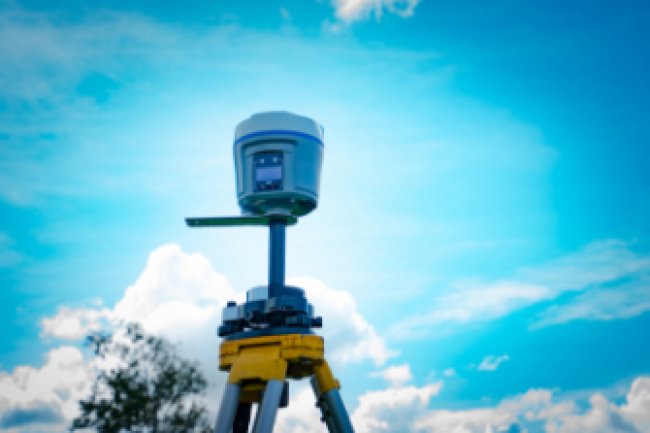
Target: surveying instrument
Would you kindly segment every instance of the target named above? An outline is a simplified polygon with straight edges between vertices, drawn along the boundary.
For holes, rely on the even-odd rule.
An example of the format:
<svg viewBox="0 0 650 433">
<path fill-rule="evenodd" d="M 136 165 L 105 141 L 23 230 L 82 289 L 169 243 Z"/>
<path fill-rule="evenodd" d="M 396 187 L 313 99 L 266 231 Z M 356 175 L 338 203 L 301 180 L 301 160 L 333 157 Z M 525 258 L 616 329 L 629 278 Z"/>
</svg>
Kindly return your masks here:
<svg viewBox="0 0 650 433">
<path fill-rule="evenodd" d="M 297 223 L 298 218 L 316 209 L 324 144 L 322 127 L 311 119 L 286 112 L 266 112 L 256 114 L 241 122 L 236 128 L 234 142 L 234 155 L 238 201 L 242 211 L 242 216 L 186 218 L 188 227 L 269 226 L 269 262 L 268 285 L 248 289 L 243 305 L 230 300 L 224 308 L 218 335 L 224 338 L 220 346 L 219 369 L 230 372 L 214 429 L 215 433 L 248 433 L 252 404 L 258 404 L 252 433 L 272 433 L 278 408 L 288 406 L 288 379 L 309 378 L 325 423 L 330 433 L 353 433 L 353 429 L 339 392 L 340 384 L 334 377 L 324 356 L 324 339 L 311 331 L 322 326 L 322 318 L 314 316 L 313 306 L 308 302 L 302 289 L 285 285 L 285 249 L 286 227 Z"/>
</svg>

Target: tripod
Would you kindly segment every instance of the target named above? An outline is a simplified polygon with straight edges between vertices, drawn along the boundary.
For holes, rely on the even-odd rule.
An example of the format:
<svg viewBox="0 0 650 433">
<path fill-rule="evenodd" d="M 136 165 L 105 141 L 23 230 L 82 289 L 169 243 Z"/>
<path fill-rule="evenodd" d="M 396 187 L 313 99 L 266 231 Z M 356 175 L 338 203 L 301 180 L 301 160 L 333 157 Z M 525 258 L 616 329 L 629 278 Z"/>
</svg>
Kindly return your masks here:
<svg viewBox="0 0 650 433">
<path fill-rule="evenodd" d="M 223 311 L 222 323 L 217 333 L 225 339 L 220 346 L 219 369 L 230 373 L 216 421 L 214 433 L 248 433 L 253 403 L 258 405 L 252 433 L 272 433 L 278 409 L 288 405 L 288 379 L 301 379 L 309 377 L 322 417 L 330 433 L 354 433 L 353 429 L 339 392 L 340 384 L 334 377 L 324 356 L 324 339 L 312 333 L 311 327 L 322 327 L 322 318 L 313 316 L 313 307 L 307 301 L 301 288 L 284 286 L 286 226 L 298 222 L 294 216 L 255 216 L 249 217 L 205 218 L 189 218 L 185 220 L 190 227 L 257 225 L 269 225 L 269 277 L 268 286 L 248 290 L 246 303 L 238 305 L 230 300 Z"/>
</svg>

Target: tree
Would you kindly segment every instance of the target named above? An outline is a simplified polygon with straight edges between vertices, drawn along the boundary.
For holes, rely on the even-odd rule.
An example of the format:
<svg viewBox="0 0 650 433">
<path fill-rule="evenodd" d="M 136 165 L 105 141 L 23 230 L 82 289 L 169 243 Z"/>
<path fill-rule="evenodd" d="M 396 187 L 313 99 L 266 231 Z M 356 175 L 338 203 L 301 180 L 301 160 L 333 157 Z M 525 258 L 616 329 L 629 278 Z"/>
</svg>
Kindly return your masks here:
<svg viewBox="0 0 650 433">
<path fill-rule="evenodd" d="M 136 433 L 211 432 L 205 407 L 197 402 L 197 397 L 203 393 L 207 385 L 206 380 L 196 364 L 183 359 L 177 354 L 174 346 L 165 339 L 146 334 L 140 325 L 132 323 L 127 325 L 122 332 L 115 335 L 95 333 L 88 336 L 87 341 L 100 362 L 112 366 L 100 368 L 90 396 L 80 402 L 81 413 L 73 422 L 70 430 L 93 428 L 99 433 L 112 433 L 131 432 Z"/>
</svg>

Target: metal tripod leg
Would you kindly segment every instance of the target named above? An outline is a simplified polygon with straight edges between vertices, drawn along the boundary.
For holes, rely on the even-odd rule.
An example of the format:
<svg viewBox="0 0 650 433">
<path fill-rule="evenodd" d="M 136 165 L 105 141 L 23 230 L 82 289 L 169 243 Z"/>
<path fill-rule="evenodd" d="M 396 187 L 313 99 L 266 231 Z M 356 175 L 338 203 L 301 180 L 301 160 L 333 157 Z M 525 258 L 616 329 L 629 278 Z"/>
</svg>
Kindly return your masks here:
<svg viewBox="0 0 650 433">
<path fill-rule="evenodd" d="M 218 415 L 215 424 L 214 433 L 230 433 L 232 429 L 239 403 L 240 391 L 240 385 L 228 383 L 225 390 Z"/>
<path fill-rule="evenodd" d="M 321 411 L 328 427 L 331 433 L 353 433 L 354 431 L 350 420 L 338 390 L 334 389 L 321 395 Z"/>
<path fill-rule="evenodd" d="M 315 373 L 311 380 L 311 384 L 317 400 L 317 405 L 320 409 L 322 414 L 322 419 L 325 423 L 330 433 L 354 433 L 352 425 L 338 390 L 340 386 L 332 374 L 325 360 L 322 365 L 315 368 Z"/>
<path fill-rule="evenodd" d="M 278 408 L 282 398 L 284 386 L 284 381 L 273 380 L 269 380 L 266 385 L 262 400 L 259 406 L 253 429 L 253 433 L 272 433 L 273 428 Z"/>
</svg>

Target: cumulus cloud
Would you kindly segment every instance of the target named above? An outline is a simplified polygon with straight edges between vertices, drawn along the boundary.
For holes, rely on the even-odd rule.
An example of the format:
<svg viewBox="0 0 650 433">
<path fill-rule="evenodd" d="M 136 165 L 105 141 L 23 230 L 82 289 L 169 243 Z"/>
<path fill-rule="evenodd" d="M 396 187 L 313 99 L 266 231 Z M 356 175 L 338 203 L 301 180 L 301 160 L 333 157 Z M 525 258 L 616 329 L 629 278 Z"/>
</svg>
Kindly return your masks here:
<svg viewBox="0 0 650 433">
<path fill-rule="evenodd" d="M 460 432 L 469 433 L 535 431 L 554 433 L 638 432 L 650 433 L 650 377 L 640 377 L 633 382 L 623 404 L 617 404 L 598 393 L 591 396 L 586 411 L 575 401 L 558 399 L 551 390 L 530 390 L 523 394 L 505 399 L 495 406 L 455 410 L 430 409 L 431 400 L 442 390 L 443 381 L 418 386 L 411 384 L 412 376 L 409 365 L 391 365 L 377 374 L 388 382 L 388 388 L 361 393 L 351 416 L 357 432 L 399 431 L 408 432 Z M 56 317 L 43 321 L 43 332 L 68 338 L 96 325 L 95 318 L 101 317 L 116 321 L 140 320 L 150 331 L 160 333 L 183 344 L 179 347 L 185 355 L 199 359 L 213 384 L 208 397 L 209 407 L 216 408 L 224 377 L 216 371 L 218 341 L 213 331 L 220 318 L 220 306 L 229 299 L 243 295 L 233 291 L 224 277 L 215 272 L 207 260 L 199 254 L 188 254 L 176 245 L 165 245 L 152 252 L 142 274 L 112 309 L 98 308 L 96 314 L 90 314 L 91 309 L 60 309 Z M 77 413 L 77 401 L 87 393 L 95 371 L 76 347 L 64 346 L 50 352 L 45 364 L 39 368 L 20 366 L 10 373 L 0 373 L 0 420 L 3 429 L 17 432 L 38 431 L 60 431 Z M 329 356 L 341 363 L 367 359 L 381 365 L 392 354 L 371 325 L 361 316 L 351 295 L 343 291 L 334 290 L 315 280 L 304 278 L 292 282 L 305 288 L 316 309 L 330 321 L 326 327 Z M 318 411 L 314 406 L 314 396 L 305 381 L 293 389 L 289 408 L 280 412 L 277 428 L 290 433 L 304 433 L 323 429 Z M 484 365 L 496 368 L 508 355 L 486 357 Z"/>
<path fill-rule="evenodd" d="M 502 400 L 497 406 L 455 411 L 445 410 L 432 410 L 418 418 L 415 424 L 415 431 L 423 431 L 433 433 L 461 432 L 466 433 L 511 432 L 584 433 L 604 433 L 621 432 L 650 433 L 650 377 L 639 377 L 633 381 L 624 403 L 619 406 L 599 393 L 591 395 L 586 411 L 581 409 L 582 405 L 573 400 L 565 400 L 555 401 L 553 392 L 545 389 L 530 390 L 523 394 Z"/>
<path fill-rule="evenodd" d="M 214 270 L 208 260 L 199 253 L 185 253 L 178 245 L 168 244 L 155 249 L 149 256 L 146 266 L 134 284 L 127 288 L 122 298 L 111 308 L 91 309 L 87 308 L 77 309 L 61 307 L 55 316 L 41 320 L 43 334 L 68 339 L 79 338 L 100 327 L 103 320 L 115 324 L 137 321 L 142 324 L 146 331 L 163 336 L 179 344 L 179 350 L 183 356 L 200 361 L 212 383 L 223 382 L 215 367 L 218 356 L 218 339 L 214 331 L 220 320 L 221 309 L 227 301 L 237 296 L 225 278 Z"/>
<path fill-rule="evenodd" d="M 45 335 L 49 335 L 62 340 L 79 340 L 90 333 L 101 330 L 112 315 L 109 309 L 91 309 L 85 308 L 73 309 L 64 306 L 60 308 L 55 316 L 44 318 L 41 322 L 41 327 Z"/>
<path fill-rule="evenodd" d="M 617 404 L 609 400 L 600 393 L 594 393 L 587 402 L 564 398 L 547 389 L 531 389 L 522 394 L 506 398 L 495 405 L 461 410 L 430 409 L 431 400 L 442 390 L 442 382 L 431 383 L 420 387 L 412 385 L 391 385 L 385 389 L 366 392 L 358 396 L 358 405 L 351 415 L 355 430 L 359 433 L 376 432 L 449 433 L 515 433 L 519 432 L 574 433 L 650 433 L 650 377 L 639 377 L 633 381 L 623 403 Z M 308 388 L 302 388 L 292 396 L 289 408 L 280 412 L 277 425 L 280 430 L 289 433 L 303 433 L 323 430 L 318 412 L 313 406 L 313 396 Z"/>
<path fill-rule="evenodd" d="M 322 333 L 327 345 L 328 359 L 332 359 L 336 362 L 353 362 L 369 359 L 379 366 L 396 353 L 389 349 L 374 328 L 359 312 L 355 300 L 349 292 L 330 288 L 325 284 L 315 279 L 302 277 L 289 280 L 291 284 L 303 288 L 308 298 L 314 306 L 317 315 L 322 315 L 324 322 Z"/>
<path fill-rule="evenodd" d="M 580 433 L 584 432 L 605 433 L 634 433 L 638 431 L 633 425 L 622 416 L 618 409 L 601 394 L 594 394 L 589 401 L 591 408 L 584 414 L 570 414 L 558 420 L 550 420 L 548 430 L 564 433 Z"/>
<path fill-rule="evenodd" d="M 415 431 L 412 424 L 417 417 L 425 412 L 430 400 L 439 393 L 442 387 L 442 381 L 430 383 L 420 387 L 408 384 L 412 378 L 409 365 L 405 364 L 386 368 L 377 374 L 389 382 L 389 386 L 385 389 L 370 391 L 362 394 L 358 397 L 357 406 L 349 415 L 357 433 L 378 432 L 408 432 Z M 314 407 L 314 394 L 305 384 L 300 384 L 291 395 L 289 407 L 279 412 L 275 431 L 290 433 L 304 433 L 318 431 L 324 431 L 325 427 L 320 420 L 320 411 Z"/>
<path fill-rule="evenodd" d="M 391 386 L 396 387 L 407 383 L 411 381 L 413 377 L 410 368 L 408 364 L 399 365 L 391 366 L 377 373 L 372 374 L 371 376 L 380 377 L 389 383 Z"/>
<path fill-rule="evenodd" d="M 385 390 L 373 391 L 362 394 L 358 399 L 358 405 L 352 414 L 352 419 L 357 433 L 383 432 L 406 432 L 415 430 L 414 421 L 427 407 L 431 398 L 439 393 L 442 387 L 442 381 L 419 387 L 412 385 L 391 387 Z"/>
<path fill-rule="evenodd" d="M 442 332 L 448 331 L 458 324 L 496 319 L 515 311 L 539 302 L 552 300 L 567 292 L 581 293 L 565 304 L 552 306 L 542 314 L 533 326 L 539 327 L 579 319 L 606 320 L 631 317 L 650 310 L 650 257 L 634 253 L 628 244 L 619 240 L 604 240 L 591 243 L 579 251 L 534 267 L 522 269 L 510 278 L 491 282 L 464 279 L 455 281 L 435 299 L 428 311 L 408 317 L 393 327 L 390 334 L 396 338 L 413 338 L 429 336 L 432 328 Z"/>
<path fill-rule="evenodd" d="M 626 396 L 626 403 L 620 407 L 620 411 L 623 417 L 633 423 L 640 432 L 650 432 L 650 377 L 640 377 L 635 380 Z"/>
<path fill-rule="evenodd" d="M 216 348 L 218 340 L 214 332 L 221 319 L 221 309 L 229 299 L 243 299 L 244 294 L 233 290 L 225 277 L 216 272 L 206 258 L 198 253 L 186 253 L 178 245 L 168 244 L 158 248 L 151 253 L 145 268 L 134 284 L 126 289 L 123 297 L 111 308 L 94 309 L 61 307 L 55 316 L 43 319 L 41 323 L 44 334 L 62 339 L 77 339 L 102 326 L 102 321 L 110 321 L 114 323 L 140 322 L 148 332 L 164 335 L 174 341 L 183 342 L 183 348 L 194 354 L 204 354 L 208 341 Z M 326 317 L 327 324 L 323 331 L 328 344 L 328 354 L 341 363 L 370 360 L 379 365 L 383 363 L 393 354 L 371 324 L 358 312 L 355 300 L 348 292 L 333 289 L 318 280 L 307 278 L 297 278 L 290 283 L 304 288 L 317 313 Z M 216 349 L 209 356 L 217 354 Z"/>
<path fill-rule="evenodd" d="M 426 411 L 429 403 L 434 396 L 438 395 L 442 387 L 442 381 L 430 383 L 420 387 L 408 384 L 412 378 L 409 366 L 407 364 L 387 368 L 378 374 L 388 380 L 389 386 L 385 389 L 371 391 L 361 394 L 358 399 L 356 408 L 349 414 L 356 433 L 399 432 L 415 432 L 413 422 Z M 306 385 L 300 384 L 292 394 L 290 400 L 291 404 L 285 409 L 279 412 L 275 430 L 287 433 L 305 433 L 326 430 L 320 419 L 320 411 L 314 407 L 314 394 Z"/>
<path fill-rule="evenodd" d="M 86 361 L 79 349 L 71 346 L 62 346 L 50 351 L 43 366 L 39 368 L 24 366 L 18 366 L 9 374 L 0 371 L 0 429 L 7 432 L 18 431 L 66 431 L 69 420 L 78 414 L 78 400 L 88 394 L 94 375 L 92 366 Z"/>
<path fill-rule="evenodd" d="M 554 413 L 570 411 L 572 406 L 554 406 L 552 400 L 552 393 L 547 390 L 530 390 L 524 394 L 510 399 L 505 400 L 495 407 L 480 408 L 454 411 L 448 410 L 436 410 L 430 411 L 419 418 L 415 424 L 417 431 L 424 431 L 432 433 L 446 433 L 450 432 L 474 433 L 519 431 L 524 422 L 520 419 L 524 413 L 528 422 L 539 420 L 541 414 L 550 409 L 557 409 Z"/>
<path fill-rule="evenodd" d="M 134 284 L 127 288 L 122 298 L 111 308 L 77 308 L 61 307 L 53 317 L 44 318 L 41 322 L 43 335 L 68 340 L 79 339 L 91 332 L 106 327 L 134 321 L 140 322 L 146 331 L 163 336 L 178 344 L 179 352 L 186 358 L 199 360 L 211 385 L 207 397 L 210 407 L 216 407 L 225 378 L 217 369 L 218 349 L 219 341 L 214 330 L 220 321 L 221 308 L 229 300 L 238 296 L 223 276 L 214 271 L 207 259 L 199 253 L 185 253 L 178 245 L 171 244 L 160 247 L 151 252 L 144 269 Z M 44 397 L 32 401 L 25 396 L 44 395 L 40 390 L 47 387 L 41 383 L 56 382 L 58 376 L 66 380 L 74 380 L 82 370 L 87 374 L 82 378 L 85 385 L 92 383 L 92 371 L 83 370 L 78 363 L 84 362 L 80 351 L 68 348 L 60 352 L 52 352 L 54 357 L 41 369 L 35 370 L 31 367 L 19 367 L 14 373 L 14 377 L 22 377 L 23 372 L 39 371 L 39 380 L 23 382 L 21 395 L 5 389 L 0 394 L 6 396 L 4 407 L 0 408 L 6 422 L 30 421 L 31 425 L 39 419 L 57 413 L 61 422 L 69 422 L 75 416 L 78 399 L 88 390 L 82 387 L 75 388 L 78 392 L 62 391 L 67 396 L 56 399 Z M 60 359 L 63 354 L 73 356 L 78 368 L 61 374 L 52 365 L 61 365 Z"/>
<path fill-rule="evenodd" d="M 500 356 L 490 355 L 486 356 L 481 362 L 477 368 L 477 370 L 482 371 L 493 371 L 497 370 L 502 363 L 510 359 L 509 355 L 505 354 Z"/>
<path fill-rule="evenodd" d="M 206 258 L 198 253 L 187 253 L 176 244 L 167 244 L 152 251 L 144 269 L 133 285 L 127 288 L 122 298 L 111 308 L 75 308 L 61 307 L 56 314 L 41 321 L 43 335 L 70 340 L 78 339 L 105 326 L 137 321 L 149 332 L 164 336 L 179 345 L 179 351 L 183 356 L 199 361 L 211 384 L 207 398 L 209 408 L 217 408 L 225 376 L 217 368 L 219 340 L 214 331 L 221 321 L 221 309 L 229 299 L 244 299 L 244 293 L 234 291 L 224 276 L 216 272 Z M 327 344 L 327 358 L 334 364 L 368 361 L 380 366 L 393 354 L 371 324 L 359 313 L 355 300 L 348 292 L 332 289 L 322 282 L 309 278 L 298 278 L 290 282 L 304 289 L 318 313 L 325 316 L 326 325 L 323 331 Z M 20 405 L 20 401 L 7 397 L 1 411 L 8 420 L 15 423 L 23 419 L 43 418 L 57 414 L 59 420 L 70 420 L 76 412 L 61 404 L 52 405 L 50 399 L 41 404 L 40 400 Z M 24 386 L 27 393 L 36 393 L 31 382 Z M 74 405 L 84 389 L 80 388 L 71 401 Z M 54 374 L 52 368 L 42 367 L 47 374 Z M 307 399 L 308 392 L 303 392 L 298 398 Z M 313 418 L 320 423 L 317 410 Z M 12 396 L 11 392 L 3 392 L 2 395 Z M 76 359 L 83 361 L 79 351 Z M 31 408 L 29 413 L 24 412 L 24 408 Z M 85 383 L 91 382 L 86 375 Z M 310 405 L 314 404 L 312 395 Z"/>
<path fill-rule="evenodd" d="M 418 4 L 420 0 L 335 0 L 334 4 L 336 11 L 336 16 L 343 21 L 350 22 L 366 18 L 372 14 L 378 21 L 385 10 L 391 13 L 396 14 L 402 17 L 408 17 L 412 16 L 415 8 Z"/>
<path fill-rule="evenodd" d="M 625 398 L 625 402 L 620 405 L 608 400 L 605 396 L 599 393 L 593 394 L 589 400 L 589 409 L 584 413 L 570 413 L 563 416 L 550 416 L 547 423 L 547 430 L 551 433 L 604 433 L 617 432 L 646 433 L 650 432 L 650 377 L 638 377 L 633 382 Z"/>
<path fill-rule="evenodd" d="M 290 390 L 290 403 L 288 407 L 279 411 L 274 431 L 288 433 L 306 433 L 326 431 L 326 427 L 321 420 L 321 414 L 315 403 L 315 397 L 311 387 L 304 381 L 297 383 L 292 382 Z"/>
<path fill-rule="evenodd" d="M 204 361 L 206 366 L 210 366 L 217 357 L 217 347 L 219 342 L 214 331 L 221 321 L 221 310 L 228 300 L 236 299 L 243 300 L 244 293 L 234 291 L 224 276 L 217 273 L 207 259 L 199 253 L 185 253 L 178 245 L 170 244 L 159 247 L 150 254 L 146 267 L 135 283 L 126 290 L 124 295 L 106 315 L 113 320 L 122 322 L 139 321 L 147 331 L 165 336 L 174 341 L 182 342 L 182 349 Z M 327 344 L 328 356 L 339 362 L 356 362 L 369 359 L 380 365 L 392 354 L 372 325 L 368 323 L 358 311 L 354 298 L 347 292 L 330 288 L 326 284 L 311 278 L 294 279 L 289 283 L 303 288 L 319 314 L 325 316 L 326 324 L 323 331 Z M 212 346 L 213 350 L 207 350 L 205 346 Z"/>
<path fill-rule="evenodd" d="M 454 411 L 429 408 L 431 401 L 442 390 L 442 381 L 419 386 L 411 384 L 412 374 L 408 364 L 387 366 L 375 374 L 388 382 L 388 388 L 361 393 L 351 417 L 357 431 L 451 432 L 544 431 L 555 433 L 618 431 L 650 432 L 650 378 L 638 378 L 631 386 L 623 404 L 613 403 L 600 394 L 592 395 L 587 411 L 571 400 L 557 401 L 551 390 L 531 390 L 521 395 L 505 399 L 495 406 Z M 181 343 L 181 354 L 201 361 L 212 385 L 208 397 L 210 408 L 216 408 L 225 376 L 217 372 L 218 342 L 213 330 L 220 321 L 221 308 L 227 300 L 244 296 L 231 288 L 226 279 L 215 271 L 204 256 L 185 252 L 178 245 L 164 245 L 152 252 L 142 273 L 112 308 L 61 308 L 55 316 L 41 321 L 44 335 L 70 339 L 102 326 L 102 320 L 113 323 L 138 320 L 149 330 Z M 47 362 L 40 368 L 18 367 L 10 374 L 0 374 L 0 412 L 4 428 L 16 431 L 33 431 L 35 425 L 43 425 L 42 431 L 61 429 L 76 413 L 78 399 L 87 393 L 93 371 L 78 349 L 68 346 L 50 351 Z M 384 364 L 393 354 L 371 324 L 359 313 L 353 297 L 345 291 L 333 289 L 312 278 L 298 278 L 290 282 L 304 288 L 319 314 L 324 315 L 328 358 L 335 364 L 368 360 L 378 365 Z M 302 433 L 323 428 L 313 395 L 306 383 L 301 383 L 292 392 L 291 405 L 279 415 L 278 427 L 287 432 Z M 508 359 L 508 355 L 486 357 L 478 369 L 492 370 Z M 590 280 L 604 281 L 628 271 L 603 274 Z M 515 292 L 503 288 L 504 297 Z"/>
<path fill-rule="evenodd" d="M 123 297 L 116 304 L 112 312 L 115 319 L 126 321 L 138 321 L 150 332 L 166 335 L 173 339 L 187 336 L 188 330 L 213 329 L 220 317 L 221 309 L 227 301 L 234 298 L 236 294 L 224 276 L 217 273 L 207 259 L 199 253 L 185 253 L 177 244 L 168 244 L 158 248 L 151 253 L 144 270 L 133 285 L 127 288 Z M 212 331 L 212 339 L 215 339 Z"/>
</svg>

